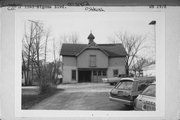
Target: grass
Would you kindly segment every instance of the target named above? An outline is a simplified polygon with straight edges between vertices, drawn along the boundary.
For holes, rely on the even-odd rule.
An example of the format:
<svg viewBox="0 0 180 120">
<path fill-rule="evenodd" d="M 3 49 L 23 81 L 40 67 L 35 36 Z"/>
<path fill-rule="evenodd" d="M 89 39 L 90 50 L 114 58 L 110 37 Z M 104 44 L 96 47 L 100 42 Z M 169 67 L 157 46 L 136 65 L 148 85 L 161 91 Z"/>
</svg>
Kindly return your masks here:
<svg viewBox="0 0 180 120">
<path fill-rule="evenodd" d="M 22 104 L 21 108 L 24 109 L 29 109 L 36 104 L 40 103 L 41 101 L 49 97 L 50 97 L 55 94 L 60 90 L 58 89 L 54 89 L 48 92 L 49 93 L 34 95 L 22 95 Z"/>
</svg>

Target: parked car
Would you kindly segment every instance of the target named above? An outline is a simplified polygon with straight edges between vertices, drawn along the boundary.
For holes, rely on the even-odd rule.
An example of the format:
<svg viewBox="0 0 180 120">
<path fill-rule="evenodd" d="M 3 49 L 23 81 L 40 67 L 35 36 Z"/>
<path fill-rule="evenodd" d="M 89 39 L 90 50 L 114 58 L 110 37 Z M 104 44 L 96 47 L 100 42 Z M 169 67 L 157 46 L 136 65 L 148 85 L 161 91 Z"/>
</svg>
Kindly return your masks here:
<svg viewBox="0 0 180 120">
<path fill-rule="evenodd" d="M 114 77 L 112 78 L 102 78 L 102 81 L 105 83 L 109 83 L 111 85 L 115 85 L 122 79 L 118 77 Z"/>
<path fill-rule="evenodd" d="M 109 83 L 111 85 L 116 85 L 121 79 L 122 78 L 127 77 L 126 74 L 122 74 L 118 75 L 118 77 L 106 78 L 102 78 L 102 81 L 105 83 Z"/>
<path fill-rule="evenodd" d="M 149 85 L 155 81 L 155 77 L 139 77 L 137 78 L 122 78 L 117 84 L 110 92 L 109 100 L 110 99 L 112 101 L 120 102 L 124 104 L 124 105 L 131 106 L 131 108 L 134 104 L 134 101 L 136 97 L 144 91 L 144 89 L 146 89 Z"/>
<path fill-rule="evenodd" d="M 153 83 L 147 87 L 142 93 L 143 94 L 141 94 L 135 99 L 134 104 L 134 108 L 135 110 L 150 111 L 155 111 L 156 109 L 156 85 L 157 84 Z"/>
</svg>

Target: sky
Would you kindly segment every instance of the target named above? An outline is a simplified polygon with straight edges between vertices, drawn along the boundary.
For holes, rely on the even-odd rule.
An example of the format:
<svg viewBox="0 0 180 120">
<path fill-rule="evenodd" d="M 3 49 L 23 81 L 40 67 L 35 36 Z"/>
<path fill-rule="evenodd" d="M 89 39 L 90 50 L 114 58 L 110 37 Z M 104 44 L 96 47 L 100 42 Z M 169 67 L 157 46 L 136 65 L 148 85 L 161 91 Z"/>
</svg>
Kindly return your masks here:
<svg viewBox="0 0 180 120">
<path fill-rule="evenodd" d="M 59 45 L 61 38 L 61 36 L 73 34 L 71 33 L 77 33 L 79 40 L 80 43 L 86 44 L 88 43 L 88 39 L 87 38 L 91 30 L 95 37 L 94 41 L 98 44 L 103 44 L 113 42 L 109 38 L 114 38 L 115 34 L 115 33 L 124 32 L 131 34 L 146 36 L 146 40 L 148 44 L 147 49 L 140 52 L 139 54 L 144 55 L 146 55 L 146 57 L 150 57 L 154 55 L 152 55 L 152 51 L 154 51 L 153 45 L 154 37 L 154 26 L 148 24 L 152 21 L 156 19 L 156 18 L 157 17 L 152 14 L 148 13 L 142 13 L 120 12 L 102 12 L 104 13 L 96 12 L 19 12 L 21 13 L 16 13 L 16 33 L 17 39 L 23 40 L 22 39 L 24 32 L 24 25 L 29 23 L 28 19 L 29 20 L 40 21 L 44 23 L 45 27 L 49 29 L 51 34 L 50 33 L 51 39 L 55 38 L 55 40 L 57 52 L 56 51 L 56 56 L 58 56 L 58 54 L 57 53 L 60 47 Z M 48 61 L 52 61 L 53 59 L 52 46 L 52 40 L 50 40 L 48 42 L 48 51 L 49 49 L 48 57 Z"/>
</svg>

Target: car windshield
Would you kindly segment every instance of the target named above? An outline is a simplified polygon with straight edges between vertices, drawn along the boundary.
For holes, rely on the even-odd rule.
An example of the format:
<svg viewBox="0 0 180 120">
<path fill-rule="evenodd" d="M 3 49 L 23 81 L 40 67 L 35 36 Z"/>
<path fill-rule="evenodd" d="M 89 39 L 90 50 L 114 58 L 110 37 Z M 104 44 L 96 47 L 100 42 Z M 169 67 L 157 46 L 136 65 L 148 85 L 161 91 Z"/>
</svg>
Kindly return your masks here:
<svg viewBox="0 0 180 120">
<path fill-rule="evenodd" d="M 142 95 L 150 96 L 155 97 L 156 97 L 156 86 L 155 85 L 151 85 L 147 87 L 142 93 Z"/>
<path fill-rule="evenodd" d="M 123 81 L 119 82 L 119 84 L 117 84 L 116 88 L 124 90 L 131 90 L 133 85 L 133 82 L 131 81 Z"/>
</svg>

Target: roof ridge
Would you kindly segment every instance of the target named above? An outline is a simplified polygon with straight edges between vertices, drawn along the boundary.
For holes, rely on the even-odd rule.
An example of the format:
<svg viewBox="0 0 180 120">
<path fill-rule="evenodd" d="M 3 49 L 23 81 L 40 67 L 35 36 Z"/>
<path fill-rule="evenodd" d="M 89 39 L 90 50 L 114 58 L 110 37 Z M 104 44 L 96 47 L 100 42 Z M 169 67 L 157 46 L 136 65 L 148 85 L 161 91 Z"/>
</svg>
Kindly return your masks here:
<svg viewBox="0 0 180 120">
<path fill-rule="evenodd" d="M 122 45 L 122 43 L 114 43 L 116 44 L 111 43 L 108 43 L 104 44 L 96 44 L 99 45 Z M 79 45 L 87 45 L 89 44 L 77 43 L 61 43 L 63 44 L 67 44 L 72 45 L 70 44 Z"/>
<path fill-rule="evenodd" d="M 97 44 L 100 45 L 122 45 L 122 43 L 114 43 L 116 44 L 110 43 L 106 43 L 108 44 Z"/>
<path fill-rule="evenodd" d="M 61 44 L 66 44 L 73 45 L 71 44 L 78 45 L 89 45 L 87 44 L 75 43 L 63 43 Z"/>
</svg>

